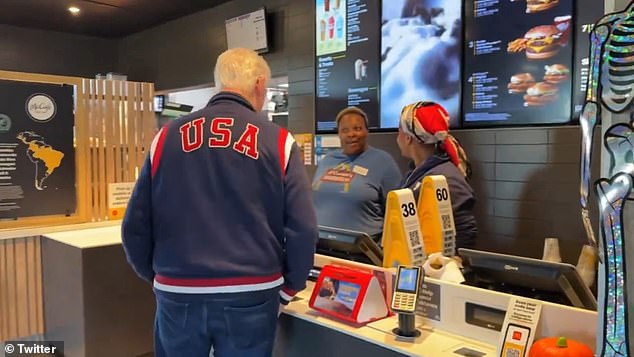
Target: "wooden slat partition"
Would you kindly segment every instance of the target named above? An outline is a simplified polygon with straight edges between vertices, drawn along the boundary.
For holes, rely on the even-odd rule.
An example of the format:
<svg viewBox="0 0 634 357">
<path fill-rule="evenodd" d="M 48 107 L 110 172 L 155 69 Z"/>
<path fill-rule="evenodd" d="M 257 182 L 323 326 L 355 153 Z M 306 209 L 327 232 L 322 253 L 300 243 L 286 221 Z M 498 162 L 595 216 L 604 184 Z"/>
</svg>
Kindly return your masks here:
<svg viewBox="0 0 634 357">
<path fill-rule="evenodd" d="M 108 216 L 107 203 L 107 191 L 108 183 L 134 181 L 142 165 L 156 130 L 156 121 L 152 106 L 154 88 L 152 83 L 86 79 L 82 78 L 0 71 L 0 79 L 59 84 L 76 85 L 75 141 L 77 192 L 77 213 L 68 217 L 62 215 L 22 218 L 16 221 L 0 221 L 0 230 L 26 227 L 68 224 L 105 220 Z"/>
<path fill-rule="evenodd" d="M 0 241 L 0 341 L 42 333 L 43 327 L 42 286 L 41 273 L 41 251 L 40 238 L 36 236 Z"/>
<path fill-rule="evenodd" d="M 107 219 L 108 215 L 108 201 L 107 192 L 109 183 L 126 182 L 131 182 L 135 181 L 156 131 L 156 122 L 154 112 L 152 111 L 153 85 L 149 83 L 143 83 L 103 80 L 91 80 L 88 87 L 93 89 L 88 95 L 88 109 L 91 161 L 94 166 L 89 172 L 93 190 L 91 198 L 92 219 L 96 221 Z"/>
<path fill-rule="evenodd" d="M 59 84 L 70 84 L 76 86 L 75 131 L 75 144 L 77 195 L 77 212 L 70 216 L 52 216 L 25 218 L 14 221 L 0 221 L 0 237 L 4 231 L 14 230 L 18 228 L 73 224 L 108 220 L 107 189 L 109 183 L 135 181 L 146 156 L 156 131 L 156 120 L 152 108 L 154 91 L 153 84 L 121 81 L 85 79 L 80 78 L 0 71 L 0 79 Z M 39 236 L 23 238 L 0 240 L 0 341 L 35 335 L 43 333 L 41 245 Z"/>
</svg>

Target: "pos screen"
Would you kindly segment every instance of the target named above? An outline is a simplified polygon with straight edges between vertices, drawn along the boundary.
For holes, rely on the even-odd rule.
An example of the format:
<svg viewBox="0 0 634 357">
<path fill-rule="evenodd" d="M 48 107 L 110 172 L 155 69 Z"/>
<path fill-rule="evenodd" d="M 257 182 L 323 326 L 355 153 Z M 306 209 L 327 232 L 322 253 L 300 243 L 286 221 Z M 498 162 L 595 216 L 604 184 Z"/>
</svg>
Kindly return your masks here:
<svg viewBox="0 0 634 357">
<path fill-rule="evenodd" d="M 398 271 L 398 278 L 397 291 L 402 292 L 415 293 L 418 287 L 420 268 L 409 268 L 401 267 Z"/>
</svg>

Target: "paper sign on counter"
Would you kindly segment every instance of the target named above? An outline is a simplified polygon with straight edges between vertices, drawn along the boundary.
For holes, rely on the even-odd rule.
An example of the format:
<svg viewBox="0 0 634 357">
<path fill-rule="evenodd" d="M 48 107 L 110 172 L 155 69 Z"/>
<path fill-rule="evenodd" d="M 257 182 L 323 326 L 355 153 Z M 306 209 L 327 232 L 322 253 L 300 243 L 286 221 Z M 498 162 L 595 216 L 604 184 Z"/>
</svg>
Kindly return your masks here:
<svg viewBox="0 0 634 357">
<path fill-rule="evenodd" d="M 514 296 L 510 299 L 500 337 L 500 341 L 498 345 L 498 356 L 502 357 L 511 356 L 523 357 L 527 356 L 529 350 L 532 345 L 535 336 L 535 332 L 539 321 L 542 306 L 541 301 Z"/>
</svg>

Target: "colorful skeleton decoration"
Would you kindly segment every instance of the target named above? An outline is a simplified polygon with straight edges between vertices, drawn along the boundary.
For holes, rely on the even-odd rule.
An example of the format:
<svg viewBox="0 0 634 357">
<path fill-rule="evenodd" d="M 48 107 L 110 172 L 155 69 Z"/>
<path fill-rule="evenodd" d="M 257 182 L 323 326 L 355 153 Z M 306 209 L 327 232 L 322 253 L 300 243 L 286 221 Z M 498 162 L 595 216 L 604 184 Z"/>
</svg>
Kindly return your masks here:
<svg viewBox="0 0 634 357">
<path fill-rule="evenodd" d="M 631 195 L 634 177 L 634 137 L 633 133 L 634 115 L 632 104 L 634 97 L 634 1 L 622 12 L 607 14 L 596 23 L 591 33 L 590 70 L 585 102 L 580 120 L 582 133 L 581 158 L 581 195 L 582 217 L 590 244 L 598 245 L 590 224 L 588 212 L 588 203 L 590 176 L 590 165 L 593 133 L 597 122 L 601 117 L 602 107 L 615 115 L 629 112 L 629 123 L 615 123 L 604 132 L 604 148 L 609 156 L 609 168 L 607 178 L 600 178 L 594 186 L 597 195 L 600 215 L 600 227 L 601 239 L 599 243 L 600 260 L 603 265 L 603 289 L 599 289 L 599 314 L 597 356 L 629 356 L 628 307 L 625 240 L 623 213 L 627 201 L 632 199 Z"/>
</svg>

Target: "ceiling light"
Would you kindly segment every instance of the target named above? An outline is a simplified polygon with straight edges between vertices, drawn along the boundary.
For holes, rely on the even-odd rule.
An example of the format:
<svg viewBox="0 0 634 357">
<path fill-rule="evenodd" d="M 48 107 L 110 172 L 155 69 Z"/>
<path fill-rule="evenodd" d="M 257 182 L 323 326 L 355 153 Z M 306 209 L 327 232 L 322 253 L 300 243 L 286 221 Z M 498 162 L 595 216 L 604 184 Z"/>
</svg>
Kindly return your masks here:
<svg viewBox="0 0 634 357">
<path fill-rule="evenodd" d="M 288 87 L 288 83 L 281 83 L 276 86 L 281 87 L 287 88 Z"/>
<path fill-rule="evenodd" d="M 76 15 L 78 15 L 79 14 L 81 10 L 77 7 L 76 6 L 72 6 L 68 8 L 68 10 L 71 14 Z"/>
</svg>

